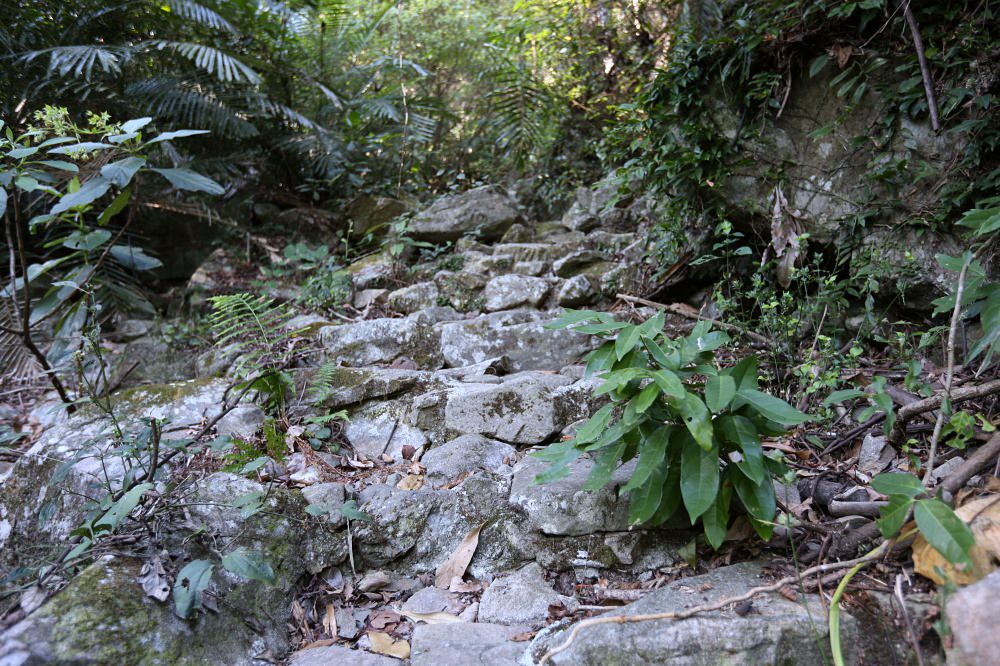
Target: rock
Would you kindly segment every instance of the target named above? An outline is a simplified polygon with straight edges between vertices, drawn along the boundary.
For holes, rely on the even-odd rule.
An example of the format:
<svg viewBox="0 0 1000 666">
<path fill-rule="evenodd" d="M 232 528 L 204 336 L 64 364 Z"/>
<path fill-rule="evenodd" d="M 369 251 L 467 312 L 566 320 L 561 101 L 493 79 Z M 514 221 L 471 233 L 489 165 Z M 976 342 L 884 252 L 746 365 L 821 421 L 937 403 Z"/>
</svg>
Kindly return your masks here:
<svg viewBox="0 0 1000 666">
<path fill-rule="evenodd" d="M 433 282 L 421 282 L 392 292 L 387 299 L 387 306 L 393 311 L 410 314 L 422 309 L 437 305 L 439 290 Z"/>
<path fill-rule="evenodd" d="M 420 429 L 410 424 L 410 402 L 404 401 L 380 402 L 376 401 L 367 404 L 356 410 L 352 410 L 344 427 L 344 436 L 354 450 L 372 460 L 385 453 L 397 460 L 401 459 L 401 453 L 404 446 L 411 446 L 420 451 L 428 444 L 428 438 Z"/>
<path fill-rule="evenodd" d="M 568 255 L 554 262 L 553 267 L 553 271 L 558 277 L 568 278 L 576 276 L 584 272 L 592 266 L 606 262 L 607 258 L 604 254 L 591 250 L 582 250 Z"/>
<path fill-rule="evenodd" d="M 994 663 L 1000 653 L 1000 633 L 996 629 L 996 620 L 1000 612 L 1000 570 L 997 570 L 976 583 L 959 589 L 948 598 L 946 609 L 954 644 L 949 656 L 948 663 L 957 666 L 975 666 Z"/>
<path fill-rule="evenodd" d="M 468 234 L 476 234 L 487 240 L 497 240 L 514 224 L 521 221 L 521 215 L 515 201 L 499 188 L 492 186 L 483 186 L 463 193 L 441 197 L 413 217 L 408 228 L 409 235 L 416 240 L 438 243 L 453 242 Z"/>
<path fill-rule="evenodd" d="M 440 485 L 454 480 L 465 474 L 480 470 L 484 470 L 498 474 L 509 474 L 511 470 L 509 462 L 513 460 L 516 450 L 508 444 L 473 434 L 460 436 L 440 446 L 431 449 L 424 454 L 420 462 L 426 467 L 426 477 L 428 482 Z"/>
<path fill-rule="evenodd" d="M 440 271 L 434 275 L 433 279 L 439 291 L 440 300 L 445 301 L 453 307 L 461 311 L 477 310 L 482 308 L 482 300 L 480 292 L 487 282 L 487 277 L 467 270 L 457 272 Z"/>
<path fill-rule="evenodd" d="M 325 349 L 326 356 L 338 362 L 356 366 L 362 366 L 380 363 L 390 363 L 398 357 L 404 356 L 413 360 L 423 367 L 440 367 L 439 334 L 432 326 L 432 318 L 423 311 L 401 319 L 388 318 L 364 320 L 353 323 L 325 327 L 319 330 L 319 341 Z"/>
<path fill-rule="evenodd" d="M 303 488 L 301 492 L 309 505 L 320 507 L 328 511 L 322 518 L 334 528 L 342 526 L 346 521 L 338 509 L 344 504 L 346 495 L 344 484 L 333 482 L 329 483 L 319 483 Z"/>
<path fill-rule="evenodd" d="M 255 202 L 252 207 L 253 214 L 261 223 L 266 225 L 277 223 L 277 219 L 281 211 L 280 207 L 273 203 L 267 202 Z"/>
<path fill-rule="evenodd" d="M 233 343 L 222 348 L 213 347 L 200 354 L 195 360 L 195 370 L 198 376 L 205 377 L 223 376 L 233 365 L 242 351 L 242 346 L 238 343 Z"/>
<path fill-rule="evenodd" d="M 370 400 L 391 397 L 410 390 L 429 378 L 429 374 L 421 371 L 374 367 L 358 368 L 337 367 L 325 369 L 326 379 L 330 383 L 329 390 L 323 391 L 317 396 L 311 391 L 306 392 L 306 404 L 318 404 L 331 409 L 336 409 Z M 311 386 L 317 381 L 315 369 L 307 372 L 297 384 Z"/>
<path fill-rule="evenodd" d="M 570 384 L 572 380 L 563 376 L 541 373 L 522 373 L 511 377 L 499 385 L 482 385 L 470 384 L 455 388 L 449 395 L 445 411 L 445 424 L 447 431 L 458 434 L 477 434 L 515 444 L 537 444 L 546 440 L 568 424 L 561 421 L 561 413 L 552 398 L 553 389 Z"/>
<path fill-rule="evenodd" d="M 251 437 L 258 431 L 265 421 L 265 414 L 259 406 L 252 404 L 239 404 L 231 411 L 220 419 L 216 426 L 216 432 L 221 436 L 232 436 L 243 439 Z"/>
<path fill-rule="evenodd" d="M 887 445 L 886 437 L 869 434 L 864 437 L 857 464 L 858 470 L 870 476 L 874 476 L 885 469 L 895 457 L 895 451 L 892 447 Z"/>
<path fill-rule="evenodd" d="M 521 261 L 516 263 L 511 267 L 511 272 L 518 275 L 533 276 L 537 277 L 542 275 L 548 270 L 549 266 L 547 262 L 543 261 Z"/>
<path fill-rule="evenodd" d="M 512 638 L 525 631 L 526 627 L 511 627 L 493 624 L 461 622 L 463 623 L 420 624 L 415 627 L 412 641 L 411 666 L 468 666 L 472 664 L 495 666 L 517 666 L 521 656 L 526 650 L 527 643 L 513 641 Z"/>
<path fill-rule="evenodd" d="M 477 550 L 469 568 L 470 575 L 479 577 L 498 570 L 510 569 L 522 559 L 518 543 L 511 541 L 504 529 L 512 519 L 505 502 L 509 485 L 508 480 L 475 476 L 467 479 L 454 489 L 405 491 L 386 485 L 374 485 L 364 489 L 358 499 L 359 508 L 373 517 L 373 521 L 352 521 L 353 538 L 357 557 L 368 567 L 383 567 L 391 563 L 393 570 L 415 575 L 432 572 L 451 555 L 465 536 L 474 528 L 484 525 Z"/>
<path fill-rule="evenodd" d="M 509 625 L 525 625 L 540 626 L 545 622 L 549 614 L 549 605 L 561 605 L 570 612 L 575 611 L 579 605 L 576 599 L 558 594 L 544 578 L 542 568 L 537 564 L 531 563 L 511 574 L 495 580 L 484 592 L 480 601 L 478 617 L 481 622 Z"/>
<path fill-rule="evenodd" d="M 356 290 L 364 290 L 382 287 L 393 274 L 393 263 L 392 258 L 383 253 L 376 253 L 358 260 L 348 266 L 347 271 Z"/>
<path fill-rule="evenodd" d="M 351 222 L 350 235 L 352 239 L 359 240 L 375 228 L 385 224 L 408 211 L 411 207 L 408 203 L 401 200 L 388 197 L 377 197 L 362 193 L 349 202 L 346 209 L 346 217 Z"/>
<path fill-rule="evenodd" d="M 940 482 L 961 466 L 966 461 L 962 456 L 956 456 L 949 459 L 935 468 L 932 472 L 931 477 L 935 482 Z"/>
<path fill-rule="evenodd" d="M 352 303 L 357 310 L 362 310 L 371 306 L 385 303 L 390 292 L 386 289 L 363 289 L 355 294 Z"/>
<path fill-rule="evenodd" d="M 779 595 L 765 595 L 754 599 L 751 612 L 740 615 L 731 609 L 698 615 L 682 620 L 663 620 L 634 623 L 596 625 L 579 634 L 570 648 L 553 656 L 551 664 L 585 666 L 663 664 L 694 665 L 707 664 L 734 664 L 745 665 L 770 664 L 821 665 L 829 662 L 829 656 L 819 653 L 829 649 L 825 622 L 815 622 L 825 614 L 819 601 L 811 598 L 792 603 Z M 720 567 L 704 575 L 680 579 L 650 592 L 642 599 L 601 617 L 679 611 L 714 600 L 736 596 L 766 581 L 761 563 L 744 563 Z M 882 628 L 865 626 L 863 631 L 853 616 L 843 614 L 841 629 L 841 639 L 846 663 L 893 663 L 896 659 L 891 647 L 881 643 Z M 540 633 L 531 646 L 531 653 L 536 660 L 548 649 L 562 642 L 573 625 L 568 623 L 559 630 Z"/>
<path fill-rule="evenodd" d="M 150 336 L 144 336 L 129 342 L 122 353 L 124 358 L 125 369 L 135 366 L 121 382 L 121 387 L 128 388 L 151 383 L 158 384 L 192 379 L 196 377 L 196 367 L 194 357 L 175 348 L 162 338 Z"/>
<path fill-rule="evenodd" d="M 153 666 L 192 663 L 251 666 L 255 656 L 267 650 L 280 654 L 288 648 L 284 629 L 269 622 L 262 635 L 257 635 L 237 612 L 233 612 L 228 605 L 219 604 L 219 613 L 205 613 L 193 624 L 177 618 L 170 603 L 160 603 L 144 594 L 136 580 L 141 564 L 138 560 L 106 557 L 87 568 L 64 589 L 35 612 L 0 636 L 0 662 L 5 666 L 19 666 L 23 664 L 139 664 Z"/>
<path fill-rule="evenodd" d="M 189 278 L 186 289 L 188 292 L 201 291 L 209 293 L 215 293 L 221 290 L 226 283 L 231 280 L 235 271 L 233 258 L 225 248 L 217 248 L 208 256 Z"/>
<path fill-rule="evenodd" d="M 600 532 L 627 530 L 627 499 L 618 497 L 617 488 L 625 484 L 631 478 L 634 462 L 626 463 L 613 474 L 612 483 L 597 491 L 586 491 L 582 489 L 589 476 L 593 463 L 590 459 L 580 458 L 571 464 L 568 477 L 546 484 L 535 484 L 535 477 L 548 468 L 549 464 L 533 457 L 526 457 L 515 467 L 509 500 L 511 505 L 524 513 L 531 529 L 546 535 L 584 535 Z"/>
<path fill-rule="evenodd" d="M 105 474 L 112 484 L 118 484 L 126 472 L 122 459 L 107 452 L 113 445 L 113 425 L 102 413 L 91 407 L 85 407 L 76 414 L 52 424 L 31 448 L 18 459 L 11 473 L 0 485 L 0 571 L 16 566 L 21 556 L 27 556 L 26 543 L 36 547 L 65 540 L 70 531 L 78 527 L 86 514 L 86 497 L 102 497 Z M 137 431 L 144 427 L 148 418 L 164 419 L 163 440 L 168 441 L 186 437 L 189 429 L 218 414 L 227 384 L 220 380 L 202 379 L 172 384 L 148 385 L 114 394 L 114 409 L 120 426 L 126 431 Z M 66 464 L 65 477 L 60 483 L 52 483 L 52 477 L 62 464 Z"/>
<path fill-rule="evenodd" d="M 550 286 L 548 281 L 542 278 L 530 277 L 510 274 L 495 277 L 486 285 L 483 293 L 485 301 L 485 310 L 492 312 L 511 309 L 518 306 L 525 305 L 536 307 L 542 302 L 549 291 Z"/>
<path fill-rule="evenodd" d="M 584 275 L 578 275 L 568 279 L 560 286 L 556 296 L 558 305 L 565 307 L 578 307 L 593 301 L 596 294 L 590 279 Z"/>
<path fill-rule="evenodd" d="M 516 243 L 529 242 L 533 239 L 533 235 L 530 229 L 522 224 L 518 223 L 515 223 L 505 232 L 500 240 L 501 243 Z"/>
<path fill-rule="evenodd" d="M 416 592 L 401 606 L 404 612 L 426 614 L 445 611 L 456 615 L 462 610 L 462 605 L 454 594 L 438 587 L 427 587 Z"/>
<path fill-rule="evenodd" d="M 315 233 L 316 232 L 324 232 L 335 229 L 338 225 L 338 217 L 335 213 L 320 208 L 300 207 L 285 210 L 278 214 L 276 223 L 289 233 L 294 231 Z"/>
<path fill-rule="evenodd" d="M 397 659 L 360 650 L 353 649 L 340 645 L 329 645 L 300 650 L 292 654 L 287 666 L 330 666 L 342 664 L 346 666 L 398 666 L 402 663 Z"/>
<path fill-rule="evenodd" d="M 441 354 L 447 367 L 462 367 L 500 356 L 509 357 L 511 371 L 532 370 L 555 370 L 574 363 L 596 345 L 594 337 L 564 330 L 549 330 L 543 326 L 555 318 L 555 314 L 526 311 L 506 311 L 481 316 L 471 320 L 441 324 L 439 328 L 441 336 Z"/>
</svg>

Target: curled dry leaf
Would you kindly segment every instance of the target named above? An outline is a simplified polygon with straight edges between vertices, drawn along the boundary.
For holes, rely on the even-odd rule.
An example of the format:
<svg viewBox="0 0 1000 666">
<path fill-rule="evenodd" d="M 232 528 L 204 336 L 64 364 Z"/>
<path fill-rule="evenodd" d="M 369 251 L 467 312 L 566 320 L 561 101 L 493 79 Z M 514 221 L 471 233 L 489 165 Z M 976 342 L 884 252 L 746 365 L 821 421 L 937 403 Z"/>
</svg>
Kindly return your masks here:
<svg viewBox="0 0 1000 666">
<path fill-rule="evenodd" d="M 383 632 L 369 631 L 367 635 L 371 643 L 372 651 L 382 654 L 400 659 L 408 659 L 410 655 L 410 644 L 405 640 L 395 640 L 388 634 Z"/>
<path fill-rule="evenodd" d="M 146 595 L 155 599 L 161 602 L 165 602 L 170 595 L 170 586 L 168 577 L 159 556 L 154 556 L 150 561 L 143 564 L 137 579 Z"/>
<path fill-rule="evenodd" d="M 456 577 L 461 580 L 472 559 L 478 544 L 479 535 L 483 525 L 479 525 L 469 532 L 449 558 L 438 567 L 436 571 L 435 586 L 441 588 L 448 588 Z"/>
<path fill-rule="evenodd" d="M 327 603 L 322 624 L 326 634 L 332 637 L 336 637 L 338 633 L 338 630 L 336 618 L 336 609 L 332 603 Z"/>
<path fill-rule="evenodd" d="M 401 454 L 404 460 L 412 460 L 414 453 L 415 455 L 416 449 L 414 446 L 407 444 L 402 447 Z"/>
<path fill-rule="evenodd" d="M 397 485 L 397 489 L 418 491 L 424 485 L 425 477 L 411 474 L 409 474 L 402 478 Z"/>
<path fill-rule="evenodd" d="M 390 581 L 388 575 L 381 571 L 374 571 L 365 575 L 357 585 L 357 589 L 362 592 L 370 592 L 381 589 L 389 585 Z"/>
<path fill-rule="evenodd" d="M 951 564 L 919 534 L 913 544 L 913 555 L 915 571 L 939 585 L 944 585 L 946 578 L 958 585 L 967 585 L 982 579 L 996 569 L 1000 558 L 1000 496 L 994 495 L 969 502 L 956 510 L 956 515 L 968 525 L 975 538 L 975 543 L 969 551 L 972 567 L 957 568 Z"/>
</svg>

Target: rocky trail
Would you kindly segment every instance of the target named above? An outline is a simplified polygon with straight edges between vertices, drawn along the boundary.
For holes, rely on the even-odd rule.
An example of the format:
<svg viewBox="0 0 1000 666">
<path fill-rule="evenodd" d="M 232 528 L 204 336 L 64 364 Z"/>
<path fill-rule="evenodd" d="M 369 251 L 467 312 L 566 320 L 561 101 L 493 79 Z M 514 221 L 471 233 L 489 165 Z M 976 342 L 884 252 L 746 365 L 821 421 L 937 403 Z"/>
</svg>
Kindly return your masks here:
<svg viewBox="0 0 1000 666">
<path fill-rule="evenodd" d="M 624 616 L 682 610 L 738 595 L 795 571 L 788 559 L 757 544 L 702 553 L 695 569 L 686 564 L 694 532 L 682 519 L 656 530 L 627 525 L 627 498 L 617 495 L 632 471 L 626 466 L 600 491 L 583 491 L 592 462 L 581 457 L 568 477 L 548 485 L 534 482 L 546 464 L 527 454 L 566 436 L 603 403 L 579 361 L 596 344 L 589 336 L 545 327 L 566 307 L 608 307 L 640 263 L 647 240 L 641 199 L 607 207 L 613 195 L 607 187 L 581 191 L 569 213 L 558 222 L 527 221 L 515 197 L 495 187 L 440 199 L 413 217 L 407 230 L 411 240 L 455 244 L 453 253 L 414 264 L 400 281 L 397 259 L 379 253 L 350 266 L 355 317 L 348 321 L 301 314 L 294 325 L 307 327 L 317 352 L 290 369 L 300 397 L 289 415 L 299 420 L 345 411 L 338 453 L 313 449 L 297 430 L 289 433 L 294 452 L 249 474 L 221 471 L 208 453 L 173 463 L 149 493 L 143 529 L 113 535 L 97 560 L 55 594 L 25 595 L 0 638 L 0 665 L 55 663 L 371 665 L 454 666 L 538 663 L 581 619 L 606 613 Z M 819 597 L 793 588 L 683 620 L 591 626 L 550 664 L 823 664 L 828 647 L 826 616 Z M 59 552 L 82 520 L 95 479 L 120 481 L 126 473 L 119 457 L 101 455 L 110 419 L 92 408 L 59 418 L 37 410 L 44 431 L 27 452 L 0 468 L 0 564 L 4 573 Z M 149 332 L 150 322 L 131 321 L 117 331 L 121 356 L 148 360 L 116 393 L 116 411 L 123 427 L 141 427 L 148 418 L 164 418 L 163 448 L 199 429 L 231 399 L 233 355 L 221 348 L 196 357 L 180 355 Z M 263 584 L 216 566 L 196 621 L 178 619 L 166 594 L 186 561 L 231 552 L 240 546 L 258 554 L 273 568 L 274 585 Z M 886 631 L 892 595 L 874 591 L 844 615 L 841 632 L 847 663 L 893 663 L 906 631 Z M 189 289 L 206 293 L 238 290 L 241 278 L 231 256 L 218 250 L 192 279 Z M 253 437 L 265 422 L 264 406 L 246 402 L 221 417 L 210 435 Z M 316 400 L 305 388 L 323 360 L 336 363 L 330 390 Z M 802 502 L 795 487 L 781 487 L 779 495 L 788 505 Z M 619 307 L 621 317 L 646 318 L 653 312 Z M 679 317 L 667 323 L 681 332 L 691 323 Z"/>
</svg>

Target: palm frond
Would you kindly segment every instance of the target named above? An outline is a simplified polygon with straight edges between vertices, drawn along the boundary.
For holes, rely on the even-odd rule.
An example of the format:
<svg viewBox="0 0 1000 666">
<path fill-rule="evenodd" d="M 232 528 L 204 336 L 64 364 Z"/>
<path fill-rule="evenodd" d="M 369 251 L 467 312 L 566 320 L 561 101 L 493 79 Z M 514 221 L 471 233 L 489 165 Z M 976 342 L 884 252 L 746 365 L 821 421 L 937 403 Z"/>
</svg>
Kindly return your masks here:
<svg viewBox="0 0 1000 666">
<path fill-rule="evenodd" d="M 253 137 L 259 133 L 254 124 L 248 120 L 240 110 L 233 108 L 202 87 L 170 78 L 161 77 L 141 81 L 126 87 L 125 92 L 128 97 L 135 100 L 143 112 L 160 119 L 174 121 L 182 126 L 208 129 L 218 136 L 242 139 Z"/>
<path fill-rule="evenodd" d="M 235 28 L 228 21 L 215 11 L 192 0 L 168 0 L 168 5 L 173 14 L 211 28 L 223 30 L 230 33 L 237 34 Z"/>
<path fill-rule="evenodd" d="M 122 61 L 127 55 L 126 48 L 98 45 L 68 45 L 27 52 L 20 57 L 25 64 L 43 56 L 49 56 L 49 63 L 48 68 L 50 73 L 56 73 L 60 76 L 90 79 L 96 65 L 102 73 L 113 74 L 120 74 Z"/>
<path fill-rule="evenodd" d="M 217 77 L 220 81 L 233 82 L 244 82 L 254 85 L 261 83 L 261 77 L 250 67 L 234 57 L 216 48 L 203 44 L 162 40 L 152 40 L 146 43 L 150 47 L 159 50 L 170 50 L 190 60 L 200 69 Z"/>
</svg>

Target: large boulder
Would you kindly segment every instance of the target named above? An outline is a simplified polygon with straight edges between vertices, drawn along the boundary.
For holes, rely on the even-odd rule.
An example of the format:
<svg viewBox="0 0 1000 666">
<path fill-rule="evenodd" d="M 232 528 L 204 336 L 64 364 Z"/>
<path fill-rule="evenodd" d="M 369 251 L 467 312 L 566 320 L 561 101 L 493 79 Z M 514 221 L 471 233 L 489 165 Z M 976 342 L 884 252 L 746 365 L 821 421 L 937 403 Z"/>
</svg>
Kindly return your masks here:
<svg viewBox="0 0 1000 666">
<path fill-rule="evenodd" d="M 486 310 L 491 312 L 511 309 L 521 306 L 538 307 L 550 291 L 550 282 L 543 278 L 508 274 L 493 278 L 486 286 L 483 293 Z"/>
<path fill-rule="evenodd" d="M 568 649 L 554 655 L 549 663 L 561 666 L 572 664 L 576 666 L 645 666 L 655 664 L 686 666 L 717 664 L 755 666 L 761 664 L 822 665 L 830 662 L 825 610 L 815 597 L 794 602 L 775 594 L 756 598 L 749 612 L 737 613 L 732 608 L 695 615 L 687 619 L 602 624 L 582 630 Z M 742 594 L 752 588 L 767 583 L 761 563 L 744 563 L 715 569 L 704 575 L 680 579 L 652 591 L 640 600 L 602 617 L 625 616 L 683 611 L 691 607 Z M 884 644 L 882 629 L 861 625 L 852 615 L 842 614 L 841 641 L 846 662 L 850 664 L 898 662 L 892 646 Z M 542 632 L 531 645 L 531 653 L 536 661 L 548 650 L 563 642 L 572 624 L 566 624 L 559 630 Z"/>
<path fill-rule="evenodd" d="M 561 606 L 568 611 L 575 611 L 579 604 L 574 598 L 558 594 L 544 578 L 542 568 L 536 563 L 530 563 L 513 573 L 495 580 L 483 594 L 478 613 L 478 621 L 509 625 L 526 625 L 539 626 L 543 624 L 549 615 L 550 606 Z"/>
<path fill-rule="evenodd" d="M 995 571 L 987 577 L 954 593 L 948 600 L 946 608 L 954 641 L 954 646 L 949 655 L 948 663 L 957 666 L 972 666 L 991 663 L 1000 655 L 1000 633 L 997 632 L 995 622 L 1000 613 L 1000 571 Z"/>
<path fill-rule="evenodd" d="M 366 194 L 361 194 L 356 197 L 347 205 L 346 216 L 350 224 L 350 236 L 357 241 L 378 227 L 387 223 L 410 210 L 410 203 L 389 197 L 378 197 Z"/>
<path fill-rule="evenodd" d="M 441 353 L 447 367 L 461 367 L 478 363 L 490 358 L 505 356 L 509 359 L 511 371 L 530 370 L 557 370 L 578 361 L 580 357 L 597 346 L 595 338 L 568 330 L 549 330 L 544 325 L 556 318 L 558 314 L 532 311 L 514 310 L 489 314 L 472 319 L 439 325 L 441 336 Z"/>
<path fill-rule="evenodd" d="M 389 318 L 375 319 L 324 327 L 319 332 L 319 339 L 325 350 L 326 357 L 345 365 L 362 366 L 380 363 L 390 363 L 398 358 L 406 358 L 414 361 L 421 367 L 434 369 L 441 366 L 439 346 L 440 333 L 432 326 L 440 318 L 458 318 L 457 313 L 424 310 L 402 318 Z"/>
<path fill-rule="evenodd" d="M 501 189 L 493 186 L 483 186 L 463 193 L 445 196 L 438 199 L 429 206 L 415 215 L 409 224 L 408 233 L 413 239 L 436 243 L 453 242 L 468 234 L 476 234 L 485 240 L 498 240 L 513 224 L 523 220 L 516 202 Z"/>
</svg>

